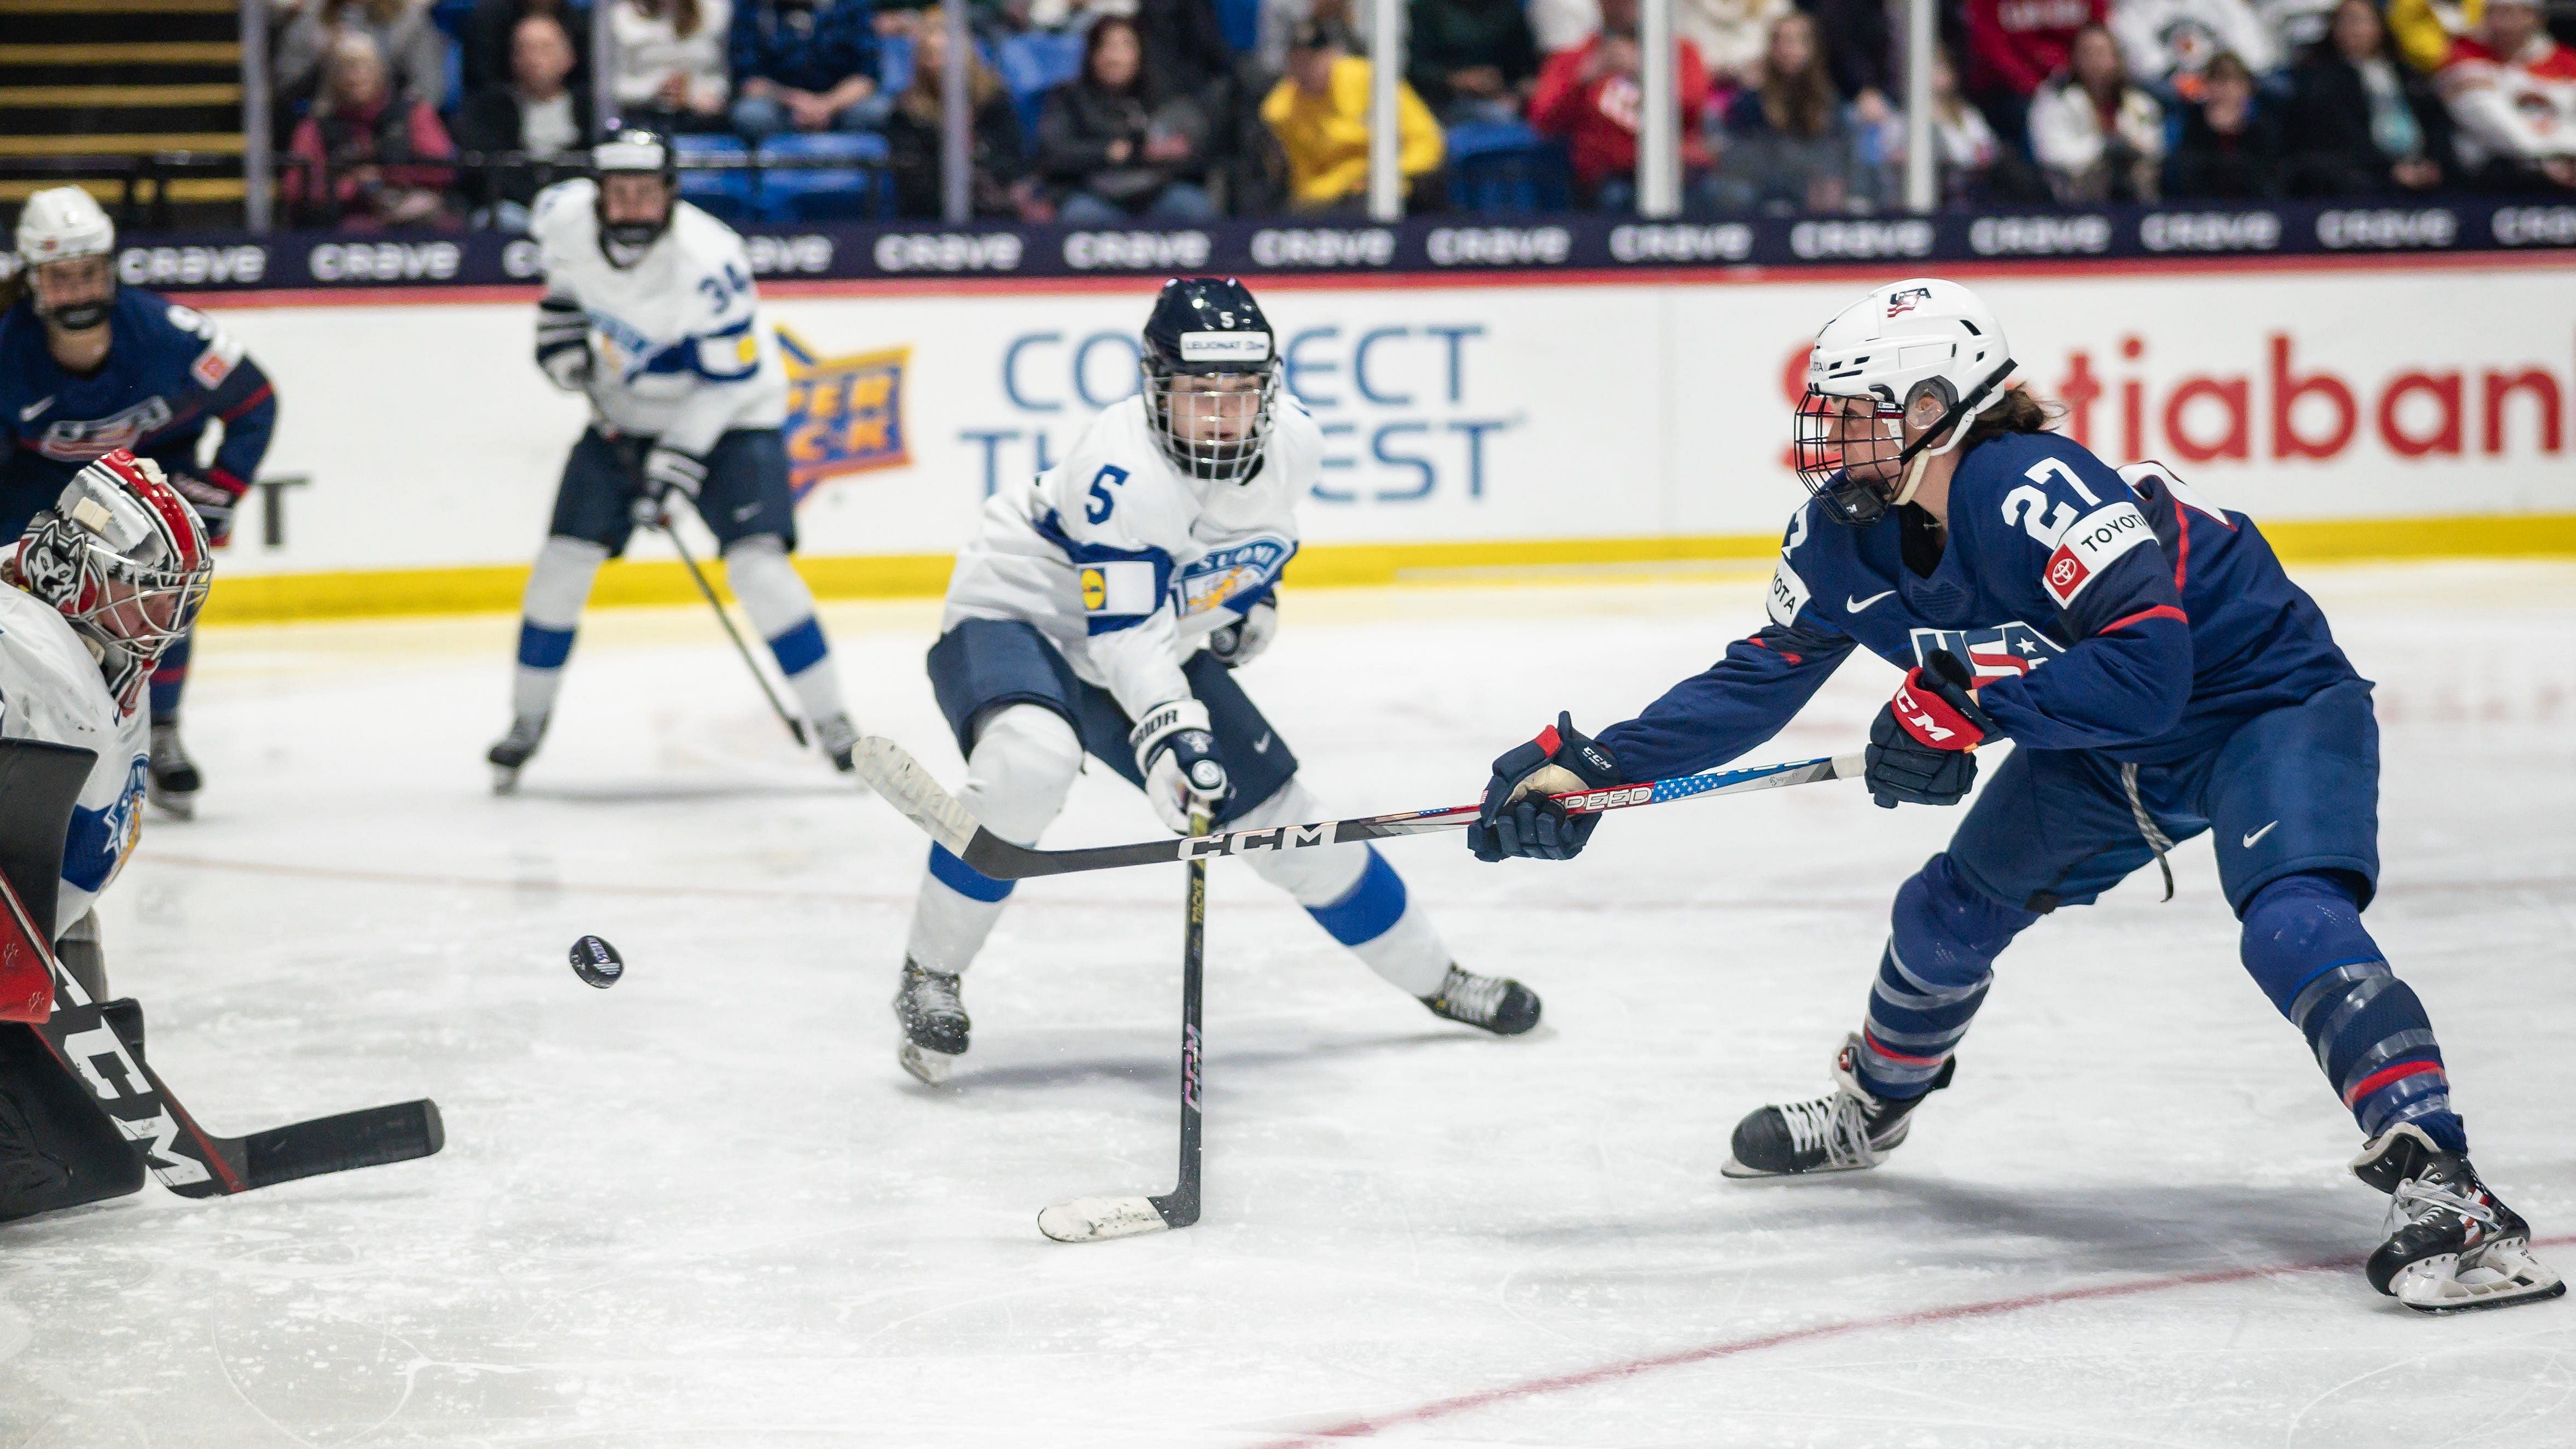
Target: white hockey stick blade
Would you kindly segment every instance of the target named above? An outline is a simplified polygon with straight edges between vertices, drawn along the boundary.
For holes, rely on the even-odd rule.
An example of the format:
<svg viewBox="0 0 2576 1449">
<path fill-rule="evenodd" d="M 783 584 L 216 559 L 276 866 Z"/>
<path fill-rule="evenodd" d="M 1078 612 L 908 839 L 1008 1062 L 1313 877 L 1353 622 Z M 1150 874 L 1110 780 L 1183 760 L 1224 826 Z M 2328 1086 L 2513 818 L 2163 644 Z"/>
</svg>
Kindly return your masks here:
<svg viewBox="0 0 2576 1449">
<path fill-rule="evenodd" d="M 853 752 L 856 773 L 883 798 L 953 854 L 964 855 L 979 827 L 979 822 L 902 747 L 890 739 L 873 735 L 864 737 Z"/>
<path fill-rule="evenodd" d="M 1038 1228 L 1047 1237 L 1058 1242 L 1077 1243 L 1140 1235 L 1165 1230 L 1168 1223 L 1146 1196 L 1096 1197 L 1075 1198 L 1044 1208 L 1038 1216 Z"/>
</svg>

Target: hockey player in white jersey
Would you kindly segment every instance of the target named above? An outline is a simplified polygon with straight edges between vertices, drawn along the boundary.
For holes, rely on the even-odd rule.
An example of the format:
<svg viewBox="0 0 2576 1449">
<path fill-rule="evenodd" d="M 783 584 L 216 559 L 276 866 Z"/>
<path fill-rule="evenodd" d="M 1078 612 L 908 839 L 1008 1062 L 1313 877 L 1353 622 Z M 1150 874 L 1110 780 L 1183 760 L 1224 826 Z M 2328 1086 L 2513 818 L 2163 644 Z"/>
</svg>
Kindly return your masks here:
<svg viewBox="0 0 2576 1449">
<path fill-rule="evenodd" d="M 934 694 L 969 764 L 960 800 L 997 836 L 1031 846 L 1059 812 L 1087 752 L 1141 788 L 1168 827 L 1185 832 L 1193 809 L 1208 812 L 1220 828 L 1251 829 L 1323 818 L 1296 776 L 1297 762 L 1232 674 L 1264 649 L 1278 625 L 1273 592 L 1299 541 L 1293 505 L 1316 482 L 1323 442 L 1317 423 L 1282 390 L 1273 334 L 1250 292 L 1233 279 L 1187 278 L 1166 283 L 1143 332 L 1142 391 L 1093 417 L 1062 463 L 990 499 L 979 535 L 960 553 L 947 594 L 942 636 L 927 658 Z M 1459 969 L 1394 870 L 1371 846 L 1354 845 L 1243 857 L 1380 975 L 1442 1016 L 1507 1036 L 1535 1027 L 1542 1004 L 1524 985 Z M 934 844 L 918 897 L 895 1007 L 902 1028 L 901 1061 L 922 1081 L 942 1081 L 969 1043 L 959 977 L 982 948 L 1012 889 Z"/>
<path fill-rule="evenodd" d="M 209 542 L 199 518 L 152 461 L 118 449 L 81 467 L 51 507 L 37 513 L 15 548 L 0 559 L 0 735 L 96 751 L 96 759 L 75 804 L 65 844 L 56 910 L 58 956 L 95 1000 L 108 996 L 93 903 L 122 867 L 139 837 L 150 764 L 149 682 L 157 659 L 186 635 L 204 599 L 212 570 Z"/>
<path fill-rule="evenodd" d="M 595 417 L 568 457 L 546 538 L 525 594 L 509 733 L 488 752 L 497 790 L 510 791 L 544 735 L 579 619 L 600 563 L 623 552 L 635 526 L 664 526 L 675 501 L 690 503 L 720 544 L 732 588 L 771 650 L 827 755 L 846 773 L 857 739 L 809 590 L 789 562 L 796 527 L 783 442 L 787 382 L 740 237 L 715 218 L 677 198 L 675 157 L 665 137 L 630 127 L 593 149 L 594 177 L 561 182 L 536 198 L 530 231 L 541 247 L 546 290 L 538 312 L 536 359 L 556 386 L 591 397 Z"/>
</svg>

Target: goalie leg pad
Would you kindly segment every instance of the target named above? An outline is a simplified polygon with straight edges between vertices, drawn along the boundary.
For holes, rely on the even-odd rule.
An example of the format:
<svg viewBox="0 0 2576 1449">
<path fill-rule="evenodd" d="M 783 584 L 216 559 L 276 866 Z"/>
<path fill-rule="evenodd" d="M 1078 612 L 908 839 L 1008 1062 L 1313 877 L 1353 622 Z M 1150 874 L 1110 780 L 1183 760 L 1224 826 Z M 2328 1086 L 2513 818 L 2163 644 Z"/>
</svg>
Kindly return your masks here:
<svg viewBox="0 0 2576 1449">
<path fill-rule="evenodd" d="M 146 1176 L 143 1160 L 96 1101 L 89 1089 L 63 1069 L 30 1026 L 0 1023 L 0 1222 L 139 1192 Z"/>
</svg>

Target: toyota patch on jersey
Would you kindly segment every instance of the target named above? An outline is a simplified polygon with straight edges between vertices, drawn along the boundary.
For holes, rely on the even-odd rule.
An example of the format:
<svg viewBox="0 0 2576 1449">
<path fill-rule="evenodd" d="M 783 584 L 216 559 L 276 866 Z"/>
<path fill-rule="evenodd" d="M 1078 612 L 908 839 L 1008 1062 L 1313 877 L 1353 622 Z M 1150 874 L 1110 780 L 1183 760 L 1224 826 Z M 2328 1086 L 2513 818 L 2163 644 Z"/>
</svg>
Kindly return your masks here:
<svg viewBox="0 0 2576 1449">
<path fill-rule="evenodd" d="M 2094 576 L 2132 548 L 2153 539 L 2153 531 L 2135 503 L 2122 501 L 2096 511 L 2068 528 L 2043 568 L 2042 585 L 2059 607 L 2069 607 Z"/>
</svg>

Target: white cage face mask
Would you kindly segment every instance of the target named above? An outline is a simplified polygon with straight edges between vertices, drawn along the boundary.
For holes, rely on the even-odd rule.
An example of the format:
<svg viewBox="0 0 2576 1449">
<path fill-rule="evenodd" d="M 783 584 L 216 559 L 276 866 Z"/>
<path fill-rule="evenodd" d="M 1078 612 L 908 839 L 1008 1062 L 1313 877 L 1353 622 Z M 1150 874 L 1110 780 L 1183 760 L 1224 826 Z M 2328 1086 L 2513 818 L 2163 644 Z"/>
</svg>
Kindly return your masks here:
<svg viewBox="0 0 2576 1449">
<path fill-rule="evenodd" d="M 1196 478 L 1240 482 L 1254 475 L 1263 457 L 1274 412 L 1279 376 L 1267 333 L 1184 333 L 1180 369 L 1199 364 L 1208 370 L 1165 370 L 1148 361 L 1144 368 L 1144 389 L 1159 441 L 1174 464 Z"/>
</svg>

